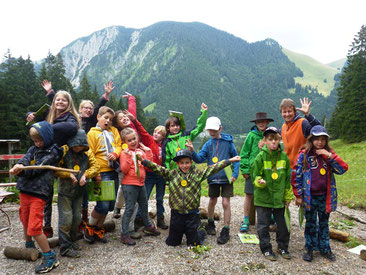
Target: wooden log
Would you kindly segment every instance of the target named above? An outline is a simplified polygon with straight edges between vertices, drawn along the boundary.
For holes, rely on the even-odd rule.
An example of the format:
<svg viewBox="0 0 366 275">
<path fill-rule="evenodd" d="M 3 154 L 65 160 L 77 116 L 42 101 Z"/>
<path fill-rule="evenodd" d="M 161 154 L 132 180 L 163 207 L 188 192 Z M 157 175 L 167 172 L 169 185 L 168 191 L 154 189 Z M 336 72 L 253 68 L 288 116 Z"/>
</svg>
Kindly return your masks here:
<svg viewBox="0 0 366 275">
<path fill-rule="evenodd" d="M 50 248 L 54 248 L 58 246 L 59 246 L 59 241 L 58 237 L 52 237 L 54 238 L 49 238 L 48 240 Z"/>
<path fill-rule="evenodd" d="M 366 261 L 366 250 L 361 250 L 360 253 L 360 258 Z"/>
<path fill-rule="evenodd" d="M 329 232 L 330 238 L 338 240 L 344 242 L 348 242 L 350 239 L 350 234 L 347 232 L 342 231 L 331 228 L 330 227 Z"/>
<path fill-rule="evenodd" d="M 37 249 L 33 248 L 27 248 L 11 247 L 7 246 L 4 250 L 4 255 L 8 258 L 13 259 L 26 260 L 31 261 L 35 261 L 37 260 L 39 256 L 39 252 Z"/>
<path fill-rule="evenodd" d="M 103 224 L 103 228 L 104 228 L 106 232 L 113 232 L 115 229 L 116 225 L 114 221 L 114 220 L 111 219 L 111 220 L 104 221 L 106 222 Z"/>
<path fill-rule="evenodd" d="M 199 208 L 200 212 L 200 218 L 203 219 L 208 219 L 208 213 L 207 209 L 201 207 Z M 219 220 L 221 219 L 221 214 L 217 212 L 214 212 L 214 220 L 218 221 Z"/>
<path fill-rule="evenodd" d="M 256 221 L 255 210 L 254 202 L 254 198 L 253 197 L 252 202 L 250 207 L 249 218 L 249 224 L 251 225 L 255 225 Z"/>
</svg>

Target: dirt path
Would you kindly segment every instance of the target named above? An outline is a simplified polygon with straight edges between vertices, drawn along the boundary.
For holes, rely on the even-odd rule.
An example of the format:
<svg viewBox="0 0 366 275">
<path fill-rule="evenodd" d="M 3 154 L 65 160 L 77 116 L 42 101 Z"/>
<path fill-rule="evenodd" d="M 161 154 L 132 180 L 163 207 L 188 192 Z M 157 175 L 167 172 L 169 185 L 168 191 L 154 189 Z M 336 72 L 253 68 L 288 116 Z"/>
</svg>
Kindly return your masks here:
<svg viewBox="0 0 366 275">
<path fill-rule="evenodd" d="M 59 257 L 60 266 L 50 273 L 53 274 L 143 274 L 237 274 L 241 273 L 252 274 L 366 274 L 366 262 L 360 259 L 358 255 L 347 252 L 347 247 L 342 243 L 331 240 L 331 247 L 337 258 L 337 262 L 331 263 L 316 253 L 313 263 L 303 262 L 302 257 L 304 242 L 303 229 L 299 229 L 297 219 L 297 210 L 296 206 L 291 206 L 292 222 L 290 246 L 289 251 L 293 254 L 293 259 L 287 260 L 280 258 L 275 262 L 265 260 L 259 250 L 259 245 L 241 244 L 237 235 L 243 213 L 242 206 L 243 197 L 234 197 L 231 202 L 232 214 L 231 239 L 226 245 L 217 245 L 215 236 L 208 236 L 206 244 L 210 246 L 210 250 L 203 253 L 198 259 L 194 259 L 195 253 L 187 249 L 185 245 L 173 248 L 165 245 L 164 241 L 168 232 L 163 230 L 160 237 L 145 237 L 137 242 L 137 246 L 131 247 L 123 245 L 119 240 L 121 225 L 121 219 L 117 220 L 116 232 L 106 234 L 109 242 L 104 245 L 99 243 L 90 245 L 83 240 L 79 241 L 83 246 L 82 257 L 78 259 Z M 7 231 L 0 233 L 0 274 L 33 274 L 35 266 L 39 263 L 6 259 L 2 252 L 5 246 L 9 245 L 22 247 L 24 244 L 21 225 L 18 216 L 18 206 L 13 204 L 7 204 L 2 207 L 10 214 L 12 225 L 12 231 Z M 366 239 L 366 225 L 355 222 L 350 231 L 352 235 Z M 345 208 L 341 208 L 342 211 L 349 212 L 366 221 L 366 213 Z M 331 214 L 331 220 L 335 223 L 345 218 L 338 213 Z M 57 229 L 57 206 L 54 204 L 53 227 Z M 204 196 L 201 201 L 201 206 L 206 207 L 209 199 Z M 222 220 L 217 223 L 217 231 L 221 230 Z M 276 249 L 274 238 L 276 233 L 271 233 L 273 245 Z M 219 200 L 216 210 L 221 211 L 221 200 Z M 171 212 L 165 199 L 166 213 Z M 255 228 L 251 226 L 250 233 L 256 234 Z M 149 200 L 149 205 L 153 208 L 153 201 Z M 59 256 L 58 247 L 56 251 Z"/>
</svg>

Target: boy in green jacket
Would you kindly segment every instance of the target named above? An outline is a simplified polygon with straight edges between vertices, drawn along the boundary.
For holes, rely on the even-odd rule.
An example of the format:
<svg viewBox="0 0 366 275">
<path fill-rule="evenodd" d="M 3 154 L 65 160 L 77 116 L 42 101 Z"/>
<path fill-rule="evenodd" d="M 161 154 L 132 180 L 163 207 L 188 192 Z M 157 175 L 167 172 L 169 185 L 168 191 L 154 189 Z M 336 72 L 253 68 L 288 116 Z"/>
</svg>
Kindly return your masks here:
<svg viewBox="0 0 366 275">
<path fill-rule="evenodd" d="M 271 221 L 271 213 L 277 225 L 276 238 L 278 246 L 278 251 L 281 256 L 286 259 L 291 259 L 291 255 L 288 251 L 288 247 L 290 234 L 287 228 L 284 215 L 285 211 L 293 197 L 290 178 L 291 178 L 291 170 L 289 158 L 279 145 L 281 140 L 280 132 L 274 127 L 268 127 L 263 133 L 265 145 L 255 159 L 251 169 L 251 176 L 254 181 L 254 205 L 256 206 L 257 218 L 257 231 L 260 242 L 260 248 L 266 259 L 275 261 L 276 257 L 272 250 L 272 246 L 270 242 L 269 226 Z"/>
</svg>

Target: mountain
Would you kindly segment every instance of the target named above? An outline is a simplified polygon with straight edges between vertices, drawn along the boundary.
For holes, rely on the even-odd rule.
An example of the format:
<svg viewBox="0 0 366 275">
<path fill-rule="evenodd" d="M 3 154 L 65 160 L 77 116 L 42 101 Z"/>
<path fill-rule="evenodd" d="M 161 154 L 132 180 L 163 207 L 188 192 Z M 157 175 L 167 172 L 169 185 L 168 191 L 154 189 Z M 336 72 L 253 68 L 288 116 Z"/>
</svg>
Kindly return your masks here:
<svg viewBox="0 0 366 275">
<path fill-rule="evenodd" d="M 340 72 L 341 70 L 344 66 L 347 60 L 347 58 L 344 58 L 337 60 L 327 64 L 329 66 L 335 68 Z"/>
<path fill-rule="evenodd" d="M 78 87 L 83 71 L 87 74 L 90 83 L 99 87 L 111 79 L 116 86 L 114 94 L 120 95 L 126 90 L 141 97 L 142 103 L 150 113 L 158 118 L 159 123 L 163 123 L 168 115 L 168 110 L 182 111 L 184 114 L 187 127 L 194 126 L 198 116 L 201 103 L 205 102 L 209 108 L 209 116 L 220 116 L 225 131 L 232 133 L 246 133 L 253 124 L 249 122 L 254 116 L 255 112 L 265 111 L 277 121 L 273 125 L 280 126 L 283 122 L 278 110 L 282 98 L 291 97 L 298 103 L 300 97 L 309 96 L 313 102 L 313 113 L 320 118 L 330 115 L 334 107 L 333 100 L 330 104 L 325 97 L 317 92 L 315 83 L 305 89 L 294 83 L 301 81 L 300 77 L 307 77 L 307 70 L 295 66 L 294 62 L 285 55 L 281 46 L 272 39 L 251 43 L 201 23 L 160 22 L 142 29 L 135 29 L 113 26 L 76 40 L 61 50 L 62 55 L 68 76 L 74 85 Z M 320 80 L 329 82 L 329 87 L 334 79 L 327 75 Z M 330 87 L 325 94 L 329 94 Z"/>
</svg>

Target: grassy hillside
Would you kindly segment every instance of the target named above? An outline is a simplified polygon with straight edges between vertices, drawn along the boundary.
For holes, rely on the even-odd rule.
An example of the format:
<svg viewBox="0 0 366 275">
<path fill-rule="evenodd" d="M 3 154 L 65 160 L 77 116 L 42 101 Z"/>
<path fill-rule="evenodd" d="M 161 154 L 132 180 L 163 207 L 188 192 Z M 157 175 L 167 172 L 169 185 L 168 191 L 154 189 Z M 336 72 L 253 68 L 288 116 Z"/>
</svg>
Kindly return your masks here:
<svg viewBox="0 0 366 275">
<path fill-rule="evenodd" d="M 344 65 L 347 60 L 347 58 L 342 58 L 344 59 L 340 59 L 327 64 L 327 65 L 336 69 L 340 72 Z"/>
<path fill-rule="evenodd" d="M 295 82 L 300 84 L 305 87 L 306 85 L 310 85 L 314 88 L 316 87 L 321 94 L 328 96 L 333 88 L 335 83 L 334 78 L 335 73 L 336 74 L 340 72 L 337 69 L 328 65 L 323 64 L 308 56 L 301 54 L 296 53 L 284 48 L 283 47 L 283 52 L 287 55 L 290 60 L 295 63 L 295 65 L 303 71 L 304 75 L 303 77 L 296 77 Z"/>
</svg>

